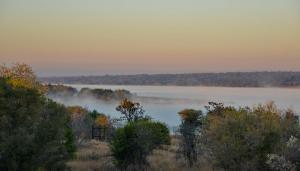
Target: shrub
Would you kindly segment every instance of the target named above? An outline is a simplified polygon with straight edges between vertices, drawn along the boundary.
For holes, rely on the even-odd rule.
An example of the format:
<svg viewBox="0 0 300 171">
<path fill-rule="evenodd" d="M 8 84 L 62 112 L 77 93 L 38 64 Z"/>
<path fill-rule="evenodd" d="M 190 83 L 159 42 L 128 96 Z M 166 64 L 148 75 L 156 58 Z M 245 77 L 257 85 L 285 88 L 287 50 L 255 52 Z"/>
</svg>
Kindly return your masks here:
<svg viewBox="0 0 300 171">
<path fill-rule="evenodd" d="M 269 154 L 280 154 L 277 156 L 284 156 L 284 151 L 286 151 L 287 147 L 286 143 L 291 136 L 299 136 L 299 123 L 297 117 L 289 111 L 285 112 L 279 111 L 273 102 L 266 105 L 262 105 L 252 108 L 247 107 L 236 109 L 232 107 L 222 107 L 222 105 L 216 105 L 209 110 L 206 120 L 206 124 L 202 133 L 202 141 L 210 151 L 211 157 L 216 165 L 226 170 L 267 170 L 274 166 L 276 162 L 284 162 L 293 164 L 293 160 L 289 160 L 288 156 L 287 158 L 276 157 L 272 159 L 268 158 Z"/>
<path fill-rule="evenodd" d="M 116 134 L 111 143 L 111 148 L 113 155 L 115 159 L 115 163 L 120 169 L 125 169 L 129 166 L 137 166 L 136 169 L 143 169 L 147 162 L 146 158 L 152 151 L 154 149 L 158 147 L 163 144 L 169 144 L 170 142 L 169 131 L 167 127 L 163 124 L 158 122 L 153 122 L 149 120 L 142 120 L 135 122 L 130 122 L 122 128 L 117 129 Z"/>
</svg>

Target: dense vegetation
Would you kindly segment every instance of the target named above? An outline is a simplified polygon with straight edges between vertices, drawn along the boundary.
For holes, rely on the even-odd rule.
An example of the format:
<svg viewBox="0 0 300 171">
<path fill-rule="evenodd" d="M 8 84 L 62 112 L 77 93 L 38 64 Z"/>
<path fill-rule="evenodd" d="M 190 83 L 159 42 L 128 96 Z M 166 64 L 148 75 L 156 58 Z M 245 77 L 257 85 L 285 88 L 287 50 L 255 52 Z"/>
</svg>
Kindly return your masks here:
<svg viewBox="0 0 300 171">
<path fill-rule="evenodd" d="M 70 118 L 66 109 L 63 105 L 58 104 L 49 99 L 46 98 L 43 93 L 43 88 L 39 83 L 35 81 L 35 77 L 29 67 L 25 65 L 17 65 L 11 68 L 1 68 L 0 89 L 0 170 L 6 171 L 23 170 L 65 170 L 65 162 L 72 157 L 75 150 L 73 133 L 70 124 Z"/>
<path fill-rule="evenodd" d="M 77 89 L 69 86 L 61 85 L 56 85 L 49 84 L 45 85 L 45 86 L 47 90 L 47 95 L 53 96 L 68 97 L 72 97 L 76 95 L 78 93 Z"/>
<path fill-rule="evenodd" d="M 66 170 L 68 161 L 79 158 L 75 150 L 83 147 L 91 142 L 91 131 L 92 127 L 104 128 L 104 139 L 107 143 L 105 156 L 114 164 L 103 170 L 221 170 L 234 171 L 238 170 L 253 171 L 295 171 L 300 170 L 300 131 L 299 116 L 290 109 L 282 110 L 277 108 L 273 102 L 252 107 L 243 107 L 237 108 L 230 106 L 225 106 L 221 103 L 210 102 L 204 111 L 189 109 L 184 109 L 178 113 L 181 118 L 181 123 L 175 135 L 170 135 L 168 128 L 164 123 L 157 122 L 145 115 L 145 111 L 140 103 L 131 101 L 117 91 L 83 89 L 81 93 L 72 88 L 63 86 L 42 86 L 37 80 L 30 67 L 18 64 L 10 68 L 4 66 L 0 67 L 0 170 Z M 50 90 L 60 95 L 73 97 L 78 96 L 83 97 L 90 93 L 110 98 L 123 98 L 115 109 L 121 114 L 120 119 L 114 120 L 104 114 L 77 106 L 66 106 L 57 103 L 47 98 L 46 94 Z M 167 157 L 170 163 L 154 167 L 153 161 L 157 163 L 161 160 L 165 161 Z M 157 150 L 164 151 L 154 160 L 153 156 Z M 91 160 L 99 159 L 93 150 Z M 176 157 L 166 154 L 177 153 Z M 170 165 L 177 165 L 171 169 Z M 81 170 L 90 170 L 86 167 Z"/>
<path fill-rule="evenodd" d="M 208 149 L 211 155 L 209 156 L 216 165 L 226 170 L 300 170 L 300 133 L 299 118 L 292 110 L 281 111 L 272 103 L 251 108 L 247 107 L 240 108 L 224 107 L 222 104 L 212 103 L 207 107 L 208 111 L 204 127 L 203 128 L 201 137 L 202 145 Z M 280 162 L 279 167 L 277 162 Z"/>
<path fill-rule="evenodd" d="M 78 147 L 79 146 L 83 144 L 92 139 L 91 131 L 93 127 L 96 127 L 111 128 L 112 126 L 110 122 L 109 117 L 104 114 L 100 113 L 99 114 L 96 110 L 92 111 L 89 111 L 89 110 L 79 106 L 70 106 L 66 108 L 71 118 L 70 121 L 71 127 L 75 136 L 75 143 Z M 106 133 L 106 137 L 109 138 L 110 134 L 109 130 Z"/>
<path fill-rule="evenodd" d="M 128 123 L 124 127 L 117 129 L 116 134 L 111 143 L 111 147 L 112 153 L 115 159 L 115 164 L 121 169 L 126 169 L 129 167 L 130 170 L 142 170 L 147 164 L 147 157 L 153 150 L 161 145 L 170 143 L 169 132 L 168 128 L 163 124 L 159 122 L 155 122 L 146 119 Z"/>
<path fill-rule="evenodd" d="M 79 91 L 78 96 L 81 97 L 93 97 L 97 99 L 104 100 L 121 100 L 125 98 L 131 98 L 132 96 L 132 95 L 129 91 L 125 90 L 119 90 L 101 89 L 97 89 L 83 88 Z"/>
<path fill-rule="evenodd" d="M 125 98 L 116 109 L 124 116 L 120 118 L 126 119 L 127 123 L 124 127 L 118 128 L 114 137 L 111 142 L 111 147 L 112 153 L 115 159 L 115 164 L 121 169 L 139 170 L 143 170 L 148 163 L 147 161 L 147 157 L 154 149 L 159 147 L 164 144 L 170 144 L 170 140 L 169 131 L 166 125 L 159 122 L 155 122 L 151 121 L 151 119 L 144 115 L 144 111 L 139 103 L 132 102 Z"/>
<path fill-rule="evenodd" d="M 81 84 L 96 84 L 119 85 L 169 85 L 192 86 L 217 86 L 240 87 L 263 87 L 267 86 L 278 87 L 289 87 L 300 86 L 300 72 L 231 72 L 227 73 L 205 73 L 183 74 L 163 74 L 149 75 L 145 74 L 137 75 L 116 75 L 94 76 L 85 76 L 63 77 L 48 77 L 40 78 L 41 82 L 56 83 Z"/>
<path fill-rule="evenodd" d="M 124 90 L 119 90 L 101 89 L 97 89 L 83 88 L 79 91 L 75 88 L 69 86 L 61 85 L 55 85 L 49 84 L 45 85 L 45 89 L 47 89 L 47 95 L 50 97 L 57 98 L 94 98 L 94 99 L 107 101 L 114 100 L 121 100 L 125 98 L 130 98 L 134 95 L 129 92 L 130 91 Z"/>
</svg>

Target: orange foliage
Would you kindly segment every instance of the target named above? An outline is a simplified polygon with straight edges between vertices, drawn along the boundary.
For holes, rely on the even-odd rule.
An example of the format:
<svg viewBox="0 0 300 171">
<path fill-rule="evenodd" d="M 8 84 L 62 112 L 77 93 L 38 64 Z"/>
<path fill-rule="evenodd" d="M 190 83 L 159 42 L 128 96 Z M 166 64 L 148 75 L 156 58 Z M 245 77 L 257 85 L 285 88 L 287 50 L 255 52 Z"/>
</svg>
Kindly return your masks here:
<svg viewBox="0 0 300 171">
<path fill-rule="evenodd" d="M 103 127 L 107 127 L 109 124 L 109 120 L 107 116 L 101 115 L 103 116 L 99 116 L 95 119 L 97 120 L 95 121 L 97 125 Z"/>
<path fill-rule="evenodd" d="M 178 113 L 180 116 L 182 120 L 187 121 L 195 121 L 200 118 L 199 117 L 201 114 L 201 112 L 196 110 L 190 109 L 187 109 L 183 110 Z"/>
<path fill-rule="evenodd" d="M 79 106 L 70 106 L 72 107 L 68 107 L 67 109 L 70 114 L 71 118 L 71 120 L 73 120 L 77 118 L 81 118 L 86 116 L 88 112 L 87 110 Z"/>
<path fill-rule="evenodd" d="M 130 109 L 134 107 L 136 105 L 140 105 L 137 103 L 135 103 L 131 101 L 126 98 L 125 99 L 121 101 L 120 106 L 125 109 Z"/>
</svg>

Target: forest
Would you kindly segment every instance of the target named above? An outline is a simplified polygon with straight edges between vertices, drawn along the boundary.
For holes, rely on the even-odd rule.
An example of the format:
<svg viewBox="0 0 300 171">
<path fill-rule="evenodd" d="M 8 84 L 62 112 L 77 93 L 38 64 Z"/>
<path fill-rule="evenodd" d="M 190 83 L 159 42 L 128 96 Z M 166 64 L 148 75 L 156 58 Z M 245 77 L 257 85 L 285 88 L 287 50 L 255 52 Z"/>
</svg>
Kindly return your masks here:
<svg viewBox="0 0 300 171">
<path fill-rule="evenodd" d="M 118 85 L 166 85 L 189 86 L 211 86 L 234 87 L 300 87 L 300 72 L 229 72 L 227 73 L 203 73 L 181 74 L 157 74 L 151 75 L 147 74 L 133 75 L 115 75 L 93 76 L 86 76 L 52 77 L 40 77 L 39 80 L 46 83 L 54 83 L 77 84 L 95 84 Z"/>
<path fill-rule="evenodd" d="M 160 170 L 172 171 L 181 170 L 191 170 L 235 171 L 240 170 L 251 171 L 255 170 L 262 171 L 295 171 L 300 170 L 300 127 L 298 114 L 290 109 L 280 109 L 272 102 L 251 107 L 240 107 L 226 106 L 222 103 L 210 102 L 206 105 L 204 110 L 183 109 L 176 114 L 182 121 L 175 132 L 171 133 L 166 124 L 152 119 L 143 108 L 142 104 L 127 98 L 130 93 L 124 90 L 120 92 L 100 89 L 81 89 L 79 92 L 75 89 L 69 87 L 45 85 L 38 81 L 30 66 L 23 64 L 17 64 L 11 67 L 0 66 L 0 170 L 6 171 L 31 170 L 43 171 L 50 170 L 62 170 L 87 171 L 104 170 L 108 171 L 119 170 L 123 171 Z M 119 119 L 114 119 L 100 111 L 90 110 L 80 106 L 67 106 L 57 103 L 47 96 L 48 91 L 73 95 L 94 93 L 109 98 L 117 98 L 119 102 L 115 109 L 119 114 Z M 99 128 L 101 136 L 97 138 L 92 137 L 93 128 Z"/>
</svg>

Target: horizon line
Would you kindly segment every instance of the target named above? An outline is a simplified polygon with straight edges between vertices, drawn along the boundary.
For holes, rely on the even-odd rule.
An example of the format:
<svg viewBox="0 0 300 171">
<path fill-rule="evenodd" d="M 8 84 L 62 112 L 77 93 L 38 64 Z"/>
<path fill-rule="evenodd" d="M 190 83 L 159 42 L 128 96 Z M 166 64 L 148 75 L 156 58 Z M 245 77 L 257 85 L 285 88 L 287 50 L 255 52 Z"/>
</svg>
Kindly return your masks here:
<svg viewBox="0 0 300 171">
<path fill-rule="evenodd" d="M 280 70 L 272 71 L 264 70 L 262 71 L 233 71 L 215 72 L 191 72 L 173 73 L 145 73 L 127 74 L 100 74 L 90 75 L 92 74 L 86 75 L 65 75 L 59 76 L 55 75 L 49 76 L 36 76 L 39 78 L 44 78 L 57 77 L 55 78 L 64 77 L 96 77 L 113 76 L 111 77 L 118 76 L 139 76 L 146 75 L 150 76 L 165 75 L 184 75 L 203 74 L 224 74 L 243 73 L 300 73 L 300 70 L 296 71 L 290 70 Z"/>
</svg>

